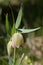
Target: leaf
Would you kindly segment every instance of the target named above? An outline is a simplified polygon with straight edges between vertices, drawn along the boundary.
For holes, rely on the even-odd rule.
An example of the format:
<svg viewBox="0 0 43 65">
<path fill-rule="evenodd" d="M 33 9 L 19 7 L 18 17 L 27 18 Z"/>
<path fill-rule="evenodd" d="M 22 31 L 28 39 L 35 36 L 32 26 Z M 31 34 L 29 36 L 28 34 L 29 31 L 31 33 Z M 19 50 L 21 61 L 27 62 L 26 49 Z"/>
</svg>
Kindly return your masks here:
<svg viewBox="0 0 43 65">
<path fill-rule="evenodd" d="M 6 32 L 9 33 L 10 27 L 8 20 L 8 13 L 6 16 Z"/>
<path fill-rule="evenodd" d="M 17 30 L 20 25 L 22 17 L 22 6 L 19 11 L 18 16 L 16 22 L 15 27 Z"/>
<path fill-rule="evenodd" d="M 13 24 L 13 26 L 11 30 L 11 34 L 12 36 L 15 32 L 15 24 Z"/>
<path fill-rule="evenodd" d="M 17 29 L 22 32 L 20 33 L 29 33 L 37 30 L 41 28 L 39 26 L 38 28 L 32 29 Z"/>
</svg>

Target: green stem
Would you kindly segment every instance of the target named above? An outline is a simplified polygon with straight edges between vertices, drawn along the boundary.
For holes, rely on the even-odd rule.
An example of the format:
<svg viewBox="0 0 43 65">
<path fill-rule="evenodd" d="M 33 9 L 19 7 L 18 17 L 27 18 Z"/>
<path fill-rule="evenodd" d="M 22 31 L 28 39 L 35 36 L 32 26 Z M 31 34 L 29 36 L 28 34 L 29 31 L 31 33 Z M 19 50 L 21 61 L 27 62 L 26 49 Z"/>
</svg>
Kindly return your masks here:
<svg viewBox="0 0 43 65">
<path fill-rule="evenodd" d="M 14 55 L 12 59 L 12 56 L 9 56 L 9 65 L 15 65 L 15 54 L 16 48 L 14 48 Z M 12 61 L 13 61 L 13 62 L 12 63 Z"/>
<path fill-rule="evenodd" d="M 12 65 L 15 65 L 15 56 L 16 48 L 14 48 L 14 52 L 13 61 Z"/>
<path fill-rule="evenodd" d="M 9 65 L 12 65 L 12 57 L 9 56 Z"/>
</svg>

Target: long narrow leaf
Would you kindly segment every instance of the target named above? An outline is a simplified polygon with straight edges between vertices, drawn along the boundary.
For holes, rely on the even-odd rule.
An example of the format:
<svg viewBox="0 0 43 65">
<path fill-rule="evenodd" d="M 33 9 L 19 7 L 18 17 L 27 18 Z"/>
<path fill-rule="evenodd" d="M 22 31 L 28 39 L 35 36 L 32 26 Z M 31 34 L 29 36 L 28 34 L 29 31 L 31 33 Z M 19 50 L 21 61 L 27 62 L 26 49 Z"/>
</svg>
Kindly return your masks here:
<svg viewBox="0 0 43 65">
<path fill-rule="evenodd" d="M 37 30 L 41 28 L 39 26 L 38 28 L 32 29 L 17 29 L 22 32 L 20 33 L 29 33 Z"/>
<path fill-rule="evenodd" d="M 22 17 L 22 6 L 19 11 L 18 16 L 16 22 L 15 27 L 17 30 L 20 25 Z"/>
</svg>

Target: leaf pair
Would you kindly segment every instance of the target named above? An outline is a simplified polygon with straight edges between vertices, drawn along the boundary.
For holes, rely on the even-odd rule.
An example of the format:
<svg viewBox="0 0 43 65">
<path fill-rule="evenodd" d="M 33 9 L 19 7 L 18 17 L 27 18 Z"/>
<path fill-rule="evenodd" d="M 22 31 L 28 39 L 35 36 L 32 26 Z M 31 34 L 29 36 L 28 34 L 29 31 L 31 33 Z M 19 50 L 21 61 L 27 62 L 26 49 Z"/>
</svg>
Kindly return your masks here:
<svg viewBox="0 0 43 65">
<path fill-rule="evenodd" d="M 13 35 L 14 34 L 16 30 L 21 31 L 21 33 L 29 33 L 37 30 L 41 28 L 40 27 L 33 29 L 18 29 L 20 25 L 23 13 L 22 10 L 24 8 L 21 7 L 18 14 L 17 19 L 15 25 L 13 22 L 13 26 L 11 30 L 11 35 Z M 10 25 L 8 21 L 8 15 L 6 15 L 6 30 L 8 34 L 10 30 Z"/>
<path fill-rule="evenodd" d="M 23 8 L 21 7 L 19 11 L 19 13 L 16 21 L 15 28 L 19 30 L 20 31 L 22 32 L 20 33 L 29 33 L 37 30 L 41 28 L 40 27 L 33 29 L 18 29 L 18 28 L 20 25 L 22 17 L 23 12 L 22 11 Z"/>
</svg>

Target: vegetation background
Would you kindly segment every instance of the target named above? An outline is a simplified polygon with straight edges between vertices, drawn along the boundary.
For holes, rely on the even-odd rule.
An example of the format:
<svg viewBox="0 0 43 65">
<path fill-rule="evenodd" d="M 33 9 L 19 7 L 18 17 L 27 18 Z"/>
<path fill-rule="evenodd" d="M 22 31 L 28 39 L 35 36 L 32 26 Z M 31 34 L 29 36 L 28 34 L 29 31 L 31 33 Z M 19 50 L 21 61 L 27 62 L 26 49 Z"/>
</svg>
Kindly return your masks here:
<svg viewBox="0 0 43 65">
<path fill-rule="evenodd" d="M 21 53 L 23 52 L 27 53 L 28 51 L 30 59 L 34 62 L 34 64 L 35 65 L 35 63 L 37 63 L 36 65 L 38 65 L 38 64 L 41 65 L 42 64 L 43 65 L 43 0 L 0 0 L 0 65 L 8 65 L 8 59 L 6 47 L 6 43 L 8 40 L 8 38 L 6 39 L 7 36 L 6 37 L 6 33 L 7 35 L 5 25 L 6 17 L 7 12 L 8 14 L 8 19 L 11 27 L 12 27 L 14 22 L 15 22 L 18 14 L 18 10 L 19 11 L 21 4 L 23 8 L 23 14 L 22 21 L 20 27 L 21 28 L 27 28 L 31 29 L 29 28 L 35 29 L 33 28 L 41 27 L 41 29 L 37 31 L 32 33 L 26 34 L 25 35 L 23 34 L 25 40 L 26 38 L 25 44 L 26 42 L 26 46 L 27 44 L 29 49 L 26 48 L 24 44 L 24 49 L 23 47 L 22 52 L 20 49 Z M 15 21 L 13 21 L 13 17 L 14 18 Z M 39 55 L 40 58 L 38 58 Z M 12 15 L 13 12 L 13 16 Z M 19 54 L 19 51 L 18 52 Z"/>
</svg>

